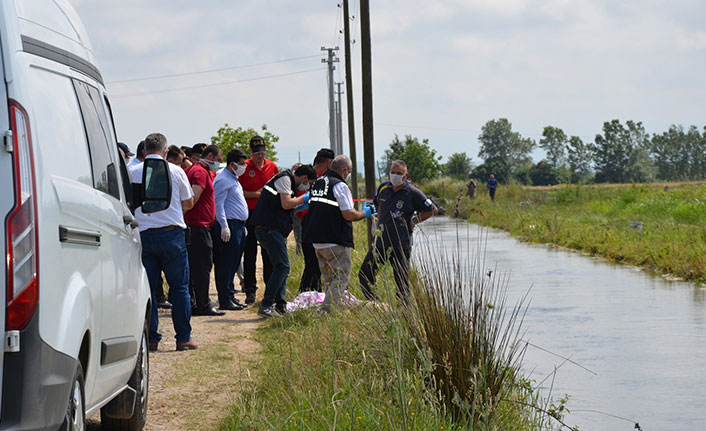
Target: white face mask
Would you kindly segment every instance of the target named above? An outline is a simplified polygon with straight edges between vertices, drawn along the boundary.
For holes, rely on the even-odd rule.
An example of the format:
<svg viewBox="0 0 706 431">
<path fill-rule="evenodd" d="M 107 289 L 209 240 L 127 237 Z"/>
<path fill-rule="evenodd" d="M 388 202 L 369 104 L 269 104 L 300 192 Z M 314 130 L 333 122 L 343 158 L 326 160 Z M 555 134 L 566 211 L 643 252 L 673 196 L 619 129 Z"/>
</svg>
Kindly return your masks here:
<svg viewBox="0 0 706 431">
<path fill-rule="evenodd" d="M 307 191 L 309 190 L 309 186 L 306 184 L 301 184 L 298 186 L 298 190 L 301 191 Z"/>
<path fill-rule="evenodd" d="M 399 186 L 403 184 L 404 182 L 404 175 L 394 174 L 390 173 L 390 182 L 391 182 L 393 186 Z"/>
<path fill-rule="evenodd" d="M 234 174 L 236 177 L 240 177 L 241 175 L 245 173 L 246 167 L 246 166 L 244 163 L 243 165 L 237 164 L 236 167 Z"/>
</svg>

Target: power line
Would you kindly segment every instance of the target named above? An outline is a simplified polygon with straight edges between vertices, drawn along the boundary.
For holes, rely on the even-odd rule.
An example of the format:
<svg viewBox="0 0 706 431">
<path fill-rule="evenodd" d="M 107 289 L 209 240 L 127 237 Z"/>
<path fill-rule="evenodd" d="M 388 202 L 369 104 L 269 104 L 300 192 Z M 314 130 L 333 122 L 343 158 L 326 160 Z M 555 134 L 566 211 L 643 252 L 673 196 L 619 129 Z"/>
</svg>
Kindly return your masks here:
<svg viewBox="0 0 706 431">
<path fill-rule="evenodd" d="M 127 79 L 111 81 L 107 81 L 106 84 L 111 84 L 133 82 L 177 77 L 195 75 L 218 72 L 237 69 L 253 67 L 288 62 L 312 58 L 316 58 L 321 55 L 304 56 L 272 61 L 260 63 L 256 63 L 247 65 L 242 65 L 219 68 L 192 72 L 188 72 L 172 74 L 160 75 Z"/>
<path fill-rule="evenodd" d="M 239 80 L 208 84 L 172 88 L 168 89 L 149 91 L 144 92 L 112 95 L 112 98 L 130 97 L 162 93 L 174 92 L 195 89 L 212 87 L 229 85 L 253 81 L 271 79 L 299 74 L 309 73 L 326 69 L 320 67 L 318 68 L 305 70 L 285 73 L 252 78 Z"/>
</svg>

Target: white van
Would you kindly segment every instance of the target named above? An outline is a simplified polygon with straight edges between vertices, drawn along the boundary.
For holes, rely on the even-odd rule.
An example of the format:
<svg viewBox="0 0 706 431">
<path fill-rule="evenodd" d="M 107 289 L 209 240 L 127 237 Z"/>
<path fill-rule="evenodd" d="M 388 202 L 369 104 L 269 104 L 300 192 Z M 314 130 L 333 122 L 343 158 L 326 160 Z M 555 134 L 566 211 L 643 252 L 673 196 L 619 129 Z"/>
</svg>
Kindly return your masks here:
<svg viewBox="0 0 706 431">
<path fill-rule="evenodd" d="M 0 430 L 82 430 L 86 416 L 100 409 L 102 424 L 105 429 L 140 430 L 145 422 L 148 391 L 148 355 L 147 336 L 150 308 L 150 291 L 141 260 L 140 238 L 133 214 L 136 202 L 124 161 L 119 154 L 109 101 L 82 23 L 67 0 L 1 0 L 0 5 L 0 51 L 2 59 L 0 94 L 0 213 L 5 217 L 0 236 L 6 252 L 4 284 L 0 289 L 0 334 L 4 333 L 4 351 L 0 357 Z"/>
</svg>

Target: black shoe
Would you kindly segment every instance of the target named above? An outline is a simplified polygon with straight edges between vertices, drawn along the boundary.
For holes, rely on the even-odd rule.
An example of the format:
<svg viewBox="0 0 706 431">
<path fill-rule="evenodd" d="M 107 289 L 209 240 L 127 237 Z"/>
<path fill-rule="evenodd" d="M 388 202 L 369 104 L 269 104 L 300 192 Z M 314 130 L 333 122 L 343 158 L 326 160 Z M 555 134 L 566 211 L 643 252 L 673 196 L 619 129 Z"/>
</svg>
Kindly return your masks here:
<svg viewBox="0 0 706 431">
<path fill-rule="evenodd" d="M 160 300 L 158 300 L 158 305 L 157 303 L 158 308 L 163 309 L 172 309 L 172 305 L 168 300 L 164 299 Z"/>
<path fill-rule="evenodd" d="M 263 317 L 269 318 L 272 317 L 278 317 L 282 316 L 273 308 L 275 307 L 260 307 L 257 313 L 259 315 Z"/>
<path fill-rule="evenodd" d="M 248 304 L 242 303 L 237 299 L 233 299 L 232 301 L 235 305 L 240 306 L 244 308 L 247 308 L 248 306 Z"/>
<path fill-rule="evenodd" d="M 149 343 L 148 345 L 148 349 L 150 352 L 154 352 L 158 351 L 158 343 Z"/>
<path fill-rule="evenodd" d="M 276 310 L 278 314 L 283 315 L 285 315 L 289 312 L 286 310 L 286 306 L 275 306 L 275 310 Z"/>
<path fill-rule="evenodd" d="M 219 310 L 229 310 L 236 311 L 244 309 L 246 307 L 237 304 L 233 302 L 229 301 L 229 302 L 222 304 L 219 305 Z"/>
<path fill-rule="evenodd" d="M 245 303 L 247 304 L 251 304 L 255 303 L 256 299 L 256 296 L 254 292 L 249 292 L 251 293 L 247 293 L 246 296 Z"/>
<path fill-rule="evenodd" d="M 206 306 L 208 307 L 201 308 L 197 308 L 192 310 L 192 315 L 195 316 L 221 316 L 225 315 L 225 311 L 219 311 L 215 309 L 215 308 L 211 306 Z"/>
</svg>

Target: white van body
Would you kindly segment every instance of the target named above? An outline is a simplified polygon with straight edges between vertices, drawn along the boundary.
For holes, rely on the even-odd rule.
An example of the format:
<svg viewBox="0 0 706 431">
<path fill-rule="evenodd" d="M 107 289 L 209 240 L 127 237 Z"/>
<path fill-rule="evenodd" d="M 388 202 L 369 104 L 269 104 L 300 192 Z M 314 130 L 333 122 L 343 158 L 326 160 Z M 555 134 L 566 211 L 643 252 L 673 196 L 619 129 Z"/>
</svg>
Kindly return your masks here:
<svg viewBox="0 0 706 431">
<path fill-rule="evenodd" d="M 0 334 L 4 334 L 5 347 L 0 358 L 0 430 L 82 429 L 84 416 L 100 410 L 104 428 L 141 429 L 146 411 L 148 367 L 146 330 L 149 320 L 150 290 L 141 261 L 140 237 L 131 210 L 131 183 L 119 152 L 108 97 L 82 22 L 67 0 L 1 0 L 0 5 L 0 50 L 2 58 L 0 96 L 0 212 L 5 219 L 0 235 L 6 254 L 6 275 L 0 283 Z"/>
</svg>

